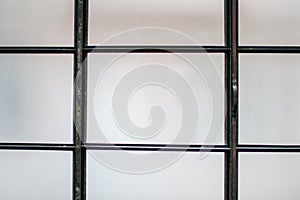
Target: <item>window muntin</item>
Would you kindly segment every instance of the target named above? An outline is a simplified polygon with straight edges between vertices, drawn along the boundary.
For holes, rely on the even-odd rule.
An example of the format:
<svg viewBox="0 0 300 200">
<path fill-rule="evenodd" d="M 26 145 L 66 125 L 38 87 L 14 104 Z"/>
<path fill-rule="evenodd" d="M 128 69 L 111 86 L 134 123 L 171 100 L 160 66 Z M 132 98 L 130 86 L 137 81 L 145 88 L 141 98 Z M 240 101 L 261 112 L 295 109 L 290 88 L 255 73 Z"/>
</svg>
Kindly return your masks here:
<svg viewBox="0 0 300 200">
<path fill-rule="evenodd" d="M 89 29 L 88 20 L 90 9 L 88 5 L 89 1 L 75 0 L 74 25 L 74 45 L 71 47 L 63 47 L 55 44 L 51 44 L 39 47 L 29 47 L 38 45 L 36 44 L 20 47 L 7 44 L 3 47 L 0 47 L 0 53 L 34 53 L 43 54 L 45 53 L 62 54 L 66 53 L 74 55 L 74 76 L 82 74 L 82 79 L 78 76 L 76 76 L 75 96 L 74 101 L 75 109 L 74 120 L 76 123 L 76 128 L 74 125 L 74 144 L 34 144 L 26 143 L 22 144 L 18 143 L 0 143 L 0 149 L 31 149 L 48 150 L 73 151 L 73 199 L 77 198 L 82 199 L 86 198 L 86 187 L 85 183 L 86 177 L 85 171 L 86 167 L 86 154 L 88 149 L 97 149 L 103 151 L 109 149 L 117 149 L 111 144 L 86 143 L 86 137 L 87 133 L 86 124 L 86 109 L 87 103 L 86 99 L 88 66 L 84 63 L 88 53 L 127 52 L 133 53 L 140 52 L 153 53 L 164 52 L 161 46 L 146 47 L 140 46 L 138 50 L 133 46 L 89 46 L 88 41 L 88 36 Z M 239 19 L 238 13 L 242 12 L 238 9 L 238 5 L 243 0 L 224 0 L 224 36 L 225 46 L 203 46 L 207 52 L 221 53 L 225 53 L 225 79 L 226 103 L 225 110 L 226 114 L 225 125 L 225 133 L 226 145 L 218 145 L 208 149 L 213 151 L 224 152 L 224 198 L 236 200 L 238 193 L 238 189 L 237 185 L 239 180 L 238 173 L 239 166 L 237 162 L 238 156 L 242 152 L 299 152 L 300 148 L 298 145 L 289 146 L 275 145 L 260 145 L 252 144 L 250 145 L 238 144 L 238 128 L 239 122 L 237 116 L 239 115 L 238 108 L 239 101 L 238 96 L 239 87 L 238 74 L 239 65 L 238 58 L 240 53 L 300 53 L 299 46 L 291 47 L 285 47 L 289 43 L 284 43 L 284 46 L 263 46 L 257 47 L 239 46 L 238 41 L 239 31 L 237 27 Z M 142 144 L 135 146 L 131 144 L 122 144 L 122 150 L 139 152 L 147 149 L 147 151 L 155 151 L 162 148 L 167 151 L 198 151 L 202 148 L 207 148 L 199 145 L 188 146 L 188 149 L 177 146 L 167 149 L 162 145 L 152 145 L 148 146 Z M 173 46 L 171 47 L 163 47 L 168 51 L 175 52 L 196 53 L 203 52 L 203 48 L 198 48 L 198 46 Z"/>
</svg>

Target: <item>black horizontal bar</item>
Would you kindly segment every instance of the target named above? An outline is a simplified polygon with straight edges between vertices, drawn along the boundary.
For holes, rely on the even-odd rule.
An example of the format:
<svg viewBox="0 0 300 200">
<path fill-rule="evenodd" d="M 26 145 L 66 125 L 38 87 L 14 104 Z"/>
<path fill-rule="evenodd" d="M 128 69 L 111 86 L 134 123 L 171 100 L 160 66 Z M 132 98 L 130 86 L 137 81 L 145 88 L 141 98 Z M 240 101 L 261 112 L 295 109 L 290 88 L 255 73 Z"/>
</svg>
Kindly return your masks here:
<svg viewBox="0 0 300 200">
<path fill-rule="evenodd" d="M 88 46 L 84 48 L 85 52 L 89 53 L 93 52 L 94 53 L 171 53 L 169 52 L 176 53 L 198 53 L 209 52 L 222 53 L 227 51 L 231 51 L 229 47 L 221 46 Z"/>
<path fill-rule="evenodd" d="M 205 145 L 176 145 L 170 144 L 172 145 L 164 144 L 110 144 L 92 143 L 88 143 L 83 146 L 89 150 L 124 150 L 147 151 L 159 151 L 157 150 L 166 151 L 200 151 L 200 150 L 216 152 L 221 152 L 230 151 L 229 147 L 225 145 L 217 145 L 213 146 Z M 31 150 L 62 150 L 71 151 L 75 149 L 75 146 L 71 144 L 54 144 L 32 143 L 0 143 L 0 149 Z M 238 145 L 236 149 L 240 152 L 300 152 L 300 145 Z"/>
<path fill-rule="evenodd" d="M 66 151 L 70 151 L 74 150 L 75 146 L 71 144 L 47 144 L 25 143 L 0 143 L 0 149 L 13 150 L 53 150 Z"/>
<path fill-rule="evenodd" d="M 108 144 L 92 144 L 88 143 L 90 144 L 85 144 L 85 148 L 88 150 L 126 150 L 131 151 L 129 150 L 136 151 L 187 151 L 202 151 L 223 152 L 231 150 L 229 149 L 231 148 L 221 145 L 211 146 L 205 145 L 207 146 L 197 145 L 171 145 L 163 144 L 165 145 L 159 144 Z"/>
<path fill-rule="evenodd" d="M 300 53 L 300 46 L 295 47 L 291 46 L 239 46 L 238 48 L 238 52 L 241 53 Z"/>
<path fill-rule="evenodd" d="M 300 152 L 300 145 L 239 145 L 237 148 L 238 151 L 241 152 Z"/>
<path fill-rule="evenodd" d="M 165 146 L 172 147 L 182 147 L 180 148 L 189 147 L 200 148 L 205 146 L 208 147 L 214 146 L 215 147 L 228 147 L 224 145 L 212 145 L 196 144 L 192 144 L 188 145 L 184 144 L 171 144 L 153 143 L 148 143 L 144 144 L 140 143 L 86 143 L 85 145 L 103 146 L 126 146 L 143 147 L 167 147 Z"/>
<path fill-rule="evenodd" d="M 29 54 L 34 53 L 47 53 L 51 54 L 62 53 L 74 53 L 76 52 L 76 48 L 72 47 L 0 47 L 0 53 L 4 53 L 8 54 L 15 53 L 25 53 Z"/>
<path fill-rule="evenodd" d="M 171 52 L 178 53 L 199 53 L 208 52 L 213 53 L 213 52 L 217 53 L 221 53 L 230 51 L 231 49 L 230 47 L 220 46 L 88 46 L 84 48 L 84 51 L 89 53 L 93 52 L 98 53 L 123 53 L 127 52 L 138 53 L 167 53 Z M 9 54 L 10 53 L 75 53 L 76 48 L 72 47 L 0 47 L 0 53 L 5 53 Z M 238 53 L 300 53 L 300 46 L 295 47 L 291 46 L 238 46 Z"/>
</svg>

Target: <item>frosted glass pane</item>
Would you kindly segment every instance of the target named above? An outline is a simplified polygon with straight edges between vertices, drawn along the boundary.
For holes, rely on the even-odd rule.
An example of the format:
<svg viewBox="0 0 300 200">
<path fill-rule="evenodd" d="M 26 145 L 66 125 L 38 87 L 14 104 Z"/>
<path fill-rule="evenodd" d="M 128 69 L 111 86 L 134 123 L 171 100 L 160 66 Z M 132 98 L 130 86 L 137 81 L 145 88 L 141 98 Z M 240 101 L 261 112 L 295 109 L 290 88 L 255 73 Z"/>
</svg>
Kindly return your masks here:
<svg viewBox="0 0 300 200">
<path fill-rule="evenodd" d="M 299 90 L 300 80 L 299 76 L 300 72 L 300 55 L 267 54 L 253 55 L 242 54 L 240 57 L 240 89 L 239 93 L 240 99 L 240 136 L 239 138 L 241 143 L 279 144 L 300 144 L 300 102 L 300 95 Z"/>
<path fill-rule="evenodd" d="M 162 1 L 158 0 L 130 0 L 126 1 L 122 0 L 89 0 L 89 44 L 98 45 L 102 44 L 119 45 L 123 44 L 142 45 L 144 44 L 149 45 L 189 45 L 192 43 L 203 45 L 219 45 L 223 44 L 224 26 L 224 0 L 166 0 Z"/>
<path fill-rule="evenodd" d="M 254 200 L 252 199 L 260 200 L 272 199 L 273 200 L 280 200 L 284 199 L 289 200 L 294 200 L 299 199 L 300 194 L 299 187 L 300 174 L 299 170 L 300 164 L 300 155 L 296 153 L 241 153 L 239 157 L 239 162 L 240 166 L 239 171 L 239 200 Z"/>
<path fill-rule="evenodd" d="M 121 165 L 133 161 L 126 157 L 120 157 L 119 152 L 117 151 L 107 151 L 101 152 L 93 151 L 89 151 L 87 159 L 87 199 L 90 200 L 102 199 L 111 200 L 127 199 L 136 200 L 142 199 L 147 200 L 153 200 L 151 199 L 162 200 L 169 199 L 180 200 L 184 199 L 195 200 L 203 199 L 210 200 L 220 200 L 224 199 L 224 157 L 222 153 L 212 153 L 203 160 L 199 159 L 199 155 L 198 152 L 186 153 L 176 162 L 167 167 L 151 173 L 131 174 L 132 173 L 117 171 L 122 169 L 120 168 L 116 170 L 103 165 L 98 159 L 100 154 L 112 157 L 119 157 L 119 164 Z M 174 152 L 162 152 L 167 156 L 173 156 L 170 154 L 178 154 Z M 139 155 L 147 156 L 145 152 Z M 140 165 L 140 162 L 136 162 L 135 165 Z M 158 158 L 155 162 L 161 162 Z"/>
<path fill-rule="evenodd" d="M 36 200 L 51 200 L 55 199 L 60 200 L 72 200 L 72 152 L 38 151 L 8 151 L 2 150 L 0 153 L 1 166 L 0 164 L 0 199 L 15 200 L 25 199 Z"/>
<path fill-rule="evenodd" d="M 300 7 L 300 0 L 240 0 L 239 3 L 239 21 L 240 37 L 239 35 L 241 45 L 300 45 L 300 19 L 299 21 L 300 15 L 299 9 Z"/>
<path fill-rule="evenodd" d="M 184 144 L 194 143 L 219 144 L 224 144 L 223 130 L 224 116 L 224 89 L 223 84 L 224 54 L 187 54 L 179 55 L 170 53 L 158 54 L 89 54 L 88 66 L 89 70 L 88 79 L 88 141 L 106 143 L 151 143 Z"/>
<path fill-rule="evenodd" d="M 73 0 L 31 0 L 1 0 L 0 5 L 0 46 L 38 46 L 45 45 L 49 46 L 62 45 L 67 45 L 69 46 L 73 44 Z"/>
<path fill-rule="evenodd" d="M 26 55 L 6 54 L 0 56 L 0 92 L 1 96 L 0 101 L 0 142 L 36 142 L 59 143 L 72 143 L 72 84 L 73 74 L 72 55 Z"/>
</svg>

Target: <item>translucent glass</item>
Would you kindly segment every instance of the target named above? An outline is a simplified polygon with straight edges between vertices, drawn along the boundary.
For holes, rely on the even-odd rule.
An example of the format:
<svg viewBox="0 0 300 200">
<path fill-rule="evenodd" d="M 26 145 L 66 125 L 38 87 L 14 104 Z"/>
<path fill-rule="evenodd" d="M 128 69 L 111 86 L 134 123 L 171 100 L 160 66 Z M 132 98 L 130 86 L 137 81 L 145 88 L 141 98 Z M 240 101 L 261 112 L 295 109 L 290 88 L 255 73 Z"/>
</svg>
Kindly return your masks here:
<svg viewBox="0 0 300 200">
<path fill-rule="evenodd" d="M 51 200 L 55 199 L 60 200 L 72 200 L 72 152 L 40 151 L 13 151 L 0 150 L 0 157 L 1 162 L 0 169 L 0 199 L 15 200 L 23 199 L 38 200 Z"/>
<path fill-rule="evenodd" d="M 187 0 L 183 1 L 179 0 L 166 0 L 162 1 L 158 0 L 130 0 L 126 1 L 120 0 L 89 0 L 89 44 L 98 45 L 104 44 L 117 45 L 125 44 L 138 45 L 163 45 L 179 45 L 190 44 L 191 40 L 200 45 L 219 45 L 223 44 L 224 26 L 223 20 L 224 12 L 224 0 Z"/>
<path fill-rule="evenodd" d="M 185 153 L 178 161 L 167 167 L 151 173 L 133 174 L 112 169 L 104 165 L 97 159 L 99 154 L 105 154 L 112 157 L 118 156 L 119 151 L 107 151 L 101 152 L 93 151 L 89 151 L 87 161 L 87 199 L 90 200 L 102 199 L 111 200 L 127 199 L 136 200 L 142 199 L 146 200 L 150 200 L 154 199 L 159 200 L 171 199 L 178 200 L 186 199 L 193 200 L 205 199 L 210 200 L 219 200 L 224 199 L 224 157 L 222 153 L 212 153 L 203 160 L 199 159 L 199 152 L 195 152 Z M 131 162 L 128 157 L 122 157 L 118 162 Z M 174 152 L 162 152 L 168 156 L 173 156 L 170 154 L 178 154 Z M 155 162 L 161 162 L 158 158 Z M 135 163 L 138 165 L 142 163 Z M 146 156 L 147 154 L 141 153 Z"/>
<path fill-rule="evenodd" d="M 240 0 L 239 3 L 239 21 L 240 37 L 239 35 L 241 45 L 300 45 L 300 19 L 299 21 L 300 15 L 299 9 L 300 7 L 300 0 Z"/>
<path fill-rule="evenodd" d="M 72 143 L 72 104 L 73 85 L 72 87 L 73 72 L 72 55 L 29 55 L 4 54 L 0 56 L 0 92 L 1 96 L 0 101 L 0 142 L 35 142 L 58 143 Z"/>
<path fill-rule="evenodd" d="M 242 54 L 240 57 L 240 83 L 239 87 L 240 107 L 240 136 L 239 138 L 241 143 L 276 144 L 300 144 L 300 125 L 299 121 L 300 117 L 300 95 L 299 91 L 300 80 L 299 76 L 300 72 L 300 56 L 295 54 L 291 55 L 283 54 L 268 54 L 252 55 Z"/>
<path fill-rule="evenodd" d="M 44 45 L 51 46 L 64 45 L 69 46 L 73 44 L 73 0 L 31 0 L 1 0 L 0 5 L 0 46 L 40 46 Z"/>
<path fill-rule="evenodd" d="M 88 79 L 88 141 L 106 143 L 147 143 L 186 144 L 193 143 L 224 144 L 223 130 L 224 116 L 224 89 L 223 84 L 224 54 L 169 54 L 89 54 L 88 66 L 89 70 Z"/>
<path fill-rule="evenodd" d="M 260 200 L 272 199 L 273 200 L 283 200 L 281 199 L 294 200 L 299 199 L 300 194 L 299 187 L 300 174 L 299 170 L 300 164 L 300 154 L 296 153 L 241 153 L 239 156 L 239 200 L 254 200 L 252 199 Z"/>
</svg>

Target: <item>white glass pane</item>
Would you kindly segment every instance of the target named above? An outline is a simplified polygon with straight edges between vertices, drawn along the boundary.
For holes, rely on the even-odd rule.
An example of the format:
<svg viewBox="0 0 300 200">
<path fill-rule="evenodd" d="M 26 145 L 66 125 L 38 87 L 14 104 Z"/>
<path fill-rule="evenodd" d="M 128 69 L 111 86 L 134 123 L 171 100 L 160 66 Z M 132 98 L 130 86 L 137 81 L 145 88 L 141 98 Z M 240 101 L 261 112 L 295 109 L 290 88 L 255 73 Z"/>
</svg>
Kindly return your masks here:
<svg viewBox="0 0 300 200">
<path fill-rule="evenodd" d="M 26 55 L 6 54 L 0 56 L 0 92 L 1 96 L 0 101 L 0 142 L 36 142 L 59 143 L 72 143 L 72 98 L 73 88 L 72 84 L 73 74 L 72 55 Z"/>
<path fill-rule="evenodd" d="M 0 46 L 20 46 L 25 45 L 30 46 L 45 45 L 49 46 L 62 45 L 73 45 L 73 0 L 31 0 L 0 0 Z"/>
<path fill-rule="evenodd" d="M 224 89 L 223 84 L 224 54 L 174 54 L 170 53 L 158 54 L 137 54 L 90 54 L 88 62 L 89 71 L 88 78 L 88 141 L 106 143 L 151 143 L 186 144 L 190 143 L 223 144 L 224 140 L 223 134 L 224 112 Z"/>
<path fill-rule="evenodd" d="M 72 152 L 38 151 L 8 151 L 2 150 L 0 153 L 1 166 L 0 164 L 0 199 L 15 200 L 25 199 L 36 200 L 51 200 L 55 199 L 60 200 L 72 200 Z"/>
<path fill-rule="evenodd" d="M 300 144 L 300 102 L 300 80 L 299 76 L 300 72 L 300 55 L 267 54 L 253 55 L 242 54 L 240 57 L 240 83 L 239 87 L 240 105 L 240 136 L 239 138 L 241 143 L 279 144 Z"/>
<path fill-rule="evenodd" d="M 139 199 L 150 200 L 154 199 L 159 200 L 171 199 L 178 200 L 186 199 L 193 200 L 205 199 L 208 200 L 222 200 L 224 197 L 224 157 L 222 153 L 212 153 L 204 159 L 199 159 L 199 152 L 186 153 L 178 160 L 174 163 L 168 166 L 164 166 L 158 171 L 147 173 L 133 174 L 128 171 L 117 171 L 122 169 L 122 165 L 132 161 L 129 157 L 120 156 L 120 151 L 89 151 L 87 161 L 87 194 L 88 200 L 95 200 L 99 199 L 114 200 L 124 199 L 139 200 Z M 119 157 L 118 161 L 120 165 L 118 169 L 113 169 L 104 165 L 108 164 L 101 160 L 102 156 L 113 157 Z M 174 152 L 159 152 L 168 156 L 174 156 L 171 154 L 179 154 Z M 139 152 L 141 156 L 147 156 L 148 154 L 144 152 Z M 136 161 L 135 165 L 141 165 L 142 163 Z M 153 162 L 161 162 L 159 158 Z"/>
<path fill-rule="evenodd" d="M 223 44 L 224 27 L 223 23 L 224 19 L 224 0 L 166 0 L 162 1 L 158 0 L 130 0 L 126 1 L 120 0 L 89 0 L 89 44 L 98 45 L 103 44 L 118 45 L 123 44 L 144 45 L 142 44 L 151 45 L 184 45 L 192 43 L 203 45 L 219 45 Z"/>
<path fill-rule="evenodd" d="M 299 21 L 300 15 L 299 9 L 300 9 L 300 0 L 240 0 L 239 3 L 239 19 L 240 37 L 239 35 L 241 45 L 300 45 L 300 19 Z"/>
<path fill-rule="evenodd" d="M 296 153 L 241 153 L 239 157 L 239 200 L 264 200 L 268 199 L 276 200 L 280 200 L 284 199 L 289 200 L 294 200 L 299 199 L 300 193 L 299 186 L 300 174 L 299 170 L 300 166 L 300 155 Z"/>
</svg>

